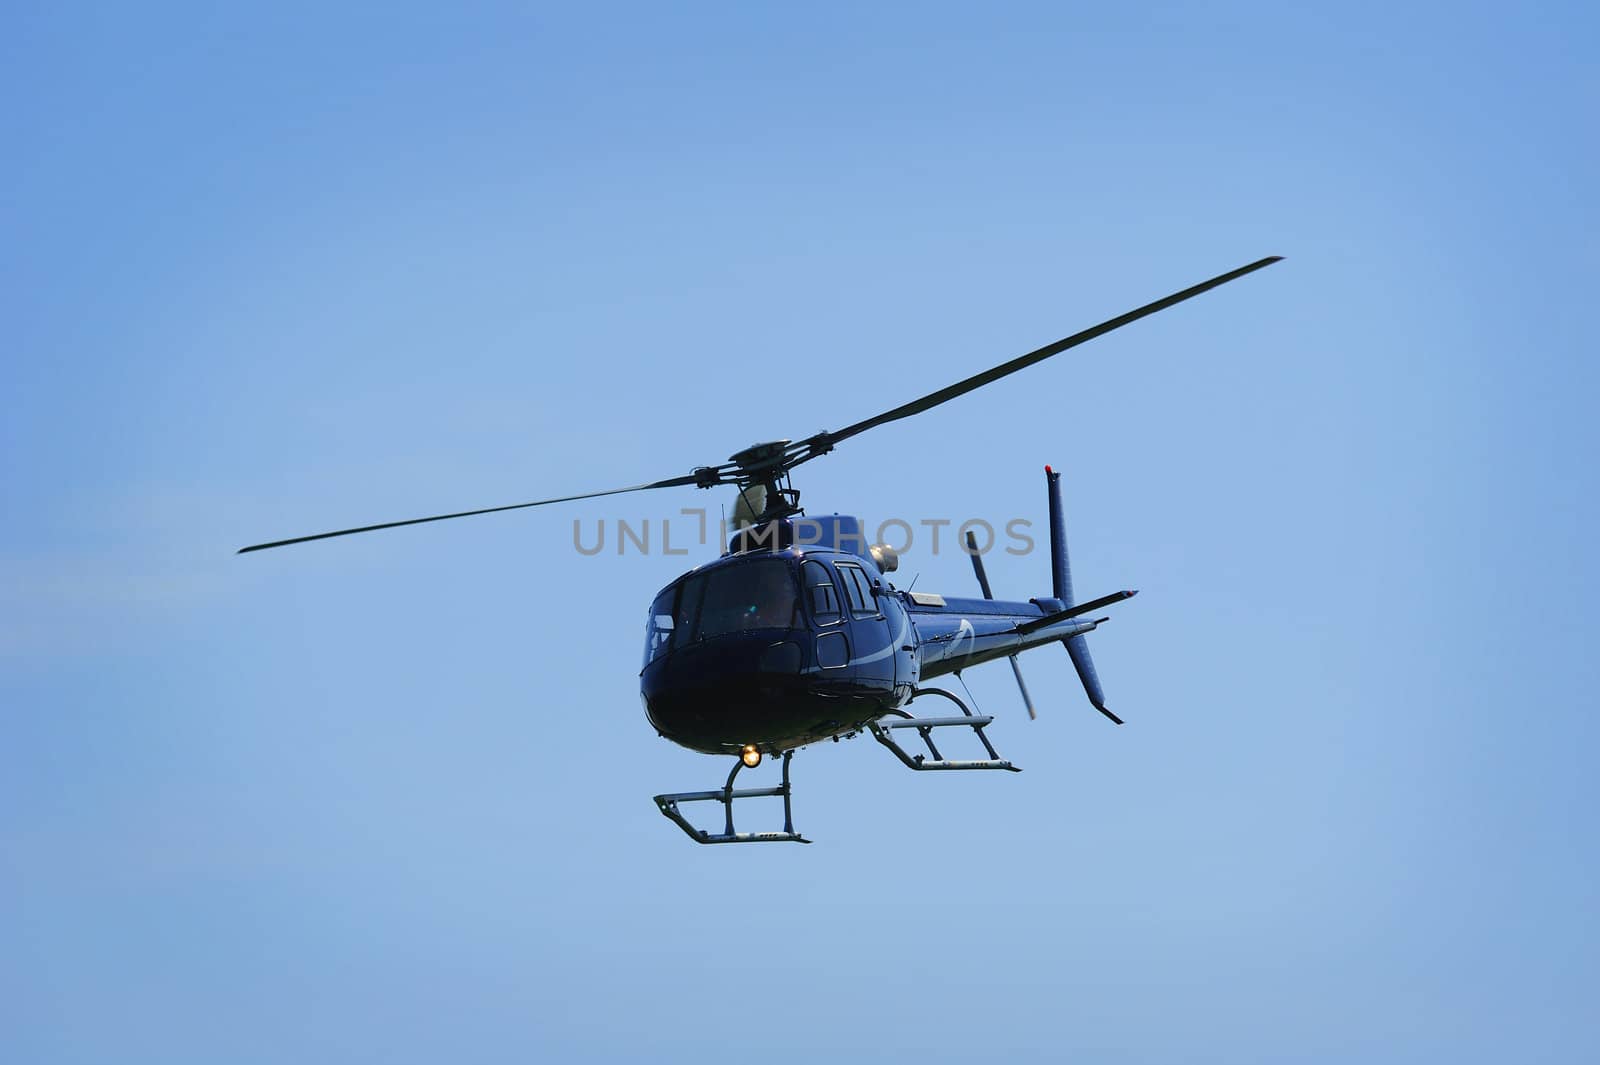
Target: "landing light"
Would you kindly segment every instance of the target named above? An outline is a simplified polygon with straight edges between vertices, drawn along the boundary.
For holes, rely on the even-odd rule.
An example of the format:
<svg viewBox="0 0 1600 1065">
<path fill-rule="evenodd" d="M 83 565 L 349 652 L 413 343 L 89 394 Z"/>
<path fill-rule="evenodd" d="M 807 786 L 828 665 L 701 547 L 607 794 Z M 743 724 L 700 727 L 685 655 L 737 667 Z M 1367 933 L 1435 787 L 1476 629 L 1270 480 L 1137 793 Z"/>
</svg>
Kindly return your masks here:
<svg viewBox="0 0 1600 1065">
<path fill-rule="evenodd" d="M 742 750 L 741 755 L 742 762 L 746 767 L 753 768 L 758 766 L 762 759 L 762 753 L 754 744 L 746 744 Z"/>
</svg>

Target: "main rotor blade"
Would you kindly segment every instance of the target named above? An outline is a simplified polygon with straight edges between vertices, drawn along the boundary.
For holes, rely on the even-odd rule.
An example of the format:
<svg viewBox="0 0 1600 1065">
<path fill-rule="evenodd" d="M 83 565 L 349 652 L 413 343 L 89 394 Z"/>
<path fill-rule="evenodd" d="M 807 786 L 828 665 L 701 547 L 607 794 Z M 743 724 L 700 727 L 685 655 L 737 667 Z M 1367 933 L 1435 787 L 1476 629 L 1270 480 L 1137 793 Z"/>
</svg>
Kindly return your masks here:
<svg viewBox="0 0 1600 1065">
<path fill-rule="evenodd" d="M 1128 324 L 1279 261 L 1282 256 L 1269 256 L 1186 289 L 1099 324 L 918 399 L 835 432 L 819 434 L 807 441 L 831 445 L 872 428 L 920 413 Z"/>
<path fill-rule="evenodd" d="M 534 507 L 550 504 L 653 489 L 694 485 L 698 483 L 697 477 L 692 474 L 674 478 L 621 488 L 543 500 L 357 527 L 248 546 L 240 549 L 239 554 L 353 534 L 491 513 Z"/>
</svg>

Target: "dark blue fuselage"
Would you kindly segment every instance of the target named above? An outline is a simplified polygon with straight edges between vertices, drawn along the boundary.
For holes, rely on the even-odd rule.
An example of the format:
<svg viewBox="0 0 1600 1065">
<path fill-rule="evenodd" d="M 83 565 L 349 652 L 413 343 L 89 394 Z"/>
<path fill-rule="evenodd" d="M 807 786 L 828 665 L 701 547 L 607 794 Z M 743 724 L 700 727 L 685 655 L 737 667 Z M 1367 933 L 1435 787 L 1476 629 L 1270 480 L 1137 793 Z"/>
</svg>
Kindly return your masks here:
<svg viewBox="0 0 1600 1065">
<path fill-rule="evenodd" d="M 870 557 L 830 547 L 793 545 L 779 549 L 730 554 L 695 569 L 661 591 L 652 605 L 641 690 L 650 722 L 663 737 L 705 753 L 736 753 L 751 744 L 770 755 L 863 728 L 866 723 L 905 705 L 925 680 L 1045 643 L 1058 642 L 1094 626 L 1073 620 L 1022 635 L 1016 625 L 1061 608 L 1057 600 L 1008 601 L 948 598 L 895 590 Z"/>
</svg>

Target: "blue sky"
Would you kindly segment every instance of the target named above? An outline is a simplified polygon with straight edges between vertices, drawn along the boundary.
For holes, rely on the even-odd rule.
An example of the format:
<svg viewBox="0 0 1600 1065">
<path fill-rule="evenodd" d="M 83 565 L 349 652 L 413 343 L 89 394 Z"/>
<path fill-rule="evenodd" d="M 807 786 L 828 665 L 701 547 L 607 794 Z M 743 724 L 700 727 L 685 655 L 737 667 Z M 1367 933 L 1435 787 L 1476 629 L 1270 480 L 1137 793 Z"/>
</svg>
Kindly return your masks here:
<svg viewBox="0 0 1600 1065">
<path fill-rule="evenodd" d="M 1597 273 L 1594 15 L 1578 6 L 1347 5 L 1324 14 L 1269 5 L 1121 8 L 901 6 L 279 6 L 249 14 L 178 5 L 13 6 L 0 42 L 0 315 L 7 327 L 0 369 L 0 1057 L 19 1062 L 698 1060 L 734 1053 L 769 1059 L 1211 1061 L 1585 1061 L 1596 1056 L 1595 656 L 1593 279 Z M 863 739 L 798 754 L 796 816 L 814 847 L 695 848 L 654 811 L 652 793 L 714 786 L 726 767 L 655 738 L 635 694 L 645 606 L 685 559 L 573 551 L 572 521 L 644 521 L 733 500 L 693 490 L 448 523 L 239 558 L 232 549 L 261 539 L 671 477 L 749 444 L 843 425 L 1266 253 L 1287 261 L 912 422 L 875 430 L 800 471 L 807 503 L 868 518 L 1044 520 L 1043 462 L 1062 468 L 1079 594 L 1142 588 L 1092 640 L 1119 730 L 1086 706 L 1064 654 L 1024 659 L 1041 720 L 1028 722 L 1003 665 L 968 677 L 1018 775 L 913 776 Z M 998 595 L 1028 597 L 1049 587 L 1045 556 L 988 559 Z M 964 557 L 908 554 L 920 590 L 975 592 Z"/>
</svg>

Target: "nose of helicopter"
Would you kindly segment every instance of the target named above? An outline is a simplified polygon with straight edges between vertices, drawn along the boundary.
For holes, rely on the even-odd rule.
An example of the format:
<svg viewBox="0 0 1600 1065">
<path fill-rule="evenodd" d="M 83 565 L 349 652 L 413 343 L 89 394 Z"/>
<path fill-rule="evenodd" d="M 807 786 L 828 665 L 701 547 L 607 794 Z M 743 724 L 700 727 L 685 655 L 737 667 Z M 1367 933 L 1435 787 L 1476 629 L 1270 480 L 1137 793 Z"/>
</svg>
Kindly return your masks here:
<svg viewBox="0 0 1600 1065">
<path fill-rule="evenodd" d="M 681 680 L 713 675 L 776 674 L 785 675 L 798 674 L 803 665 L 798 634 L 787 630 L 769 630 L 726 635 L 698 642 L 679 649 L 665 658 L 669 674 Z"/>
<path fill-rule="evenodd" d="M 785 731 L 802 700 L 804 657 L 796 634 L 780 630 L 729 635 L 683 647 L 649 664 L 641 675 L 641 689 L 650 723 L 664 736 L 689 748 L 716 753 L 736 752 L 746 744 L 770 742 Z"/>
</svg>

